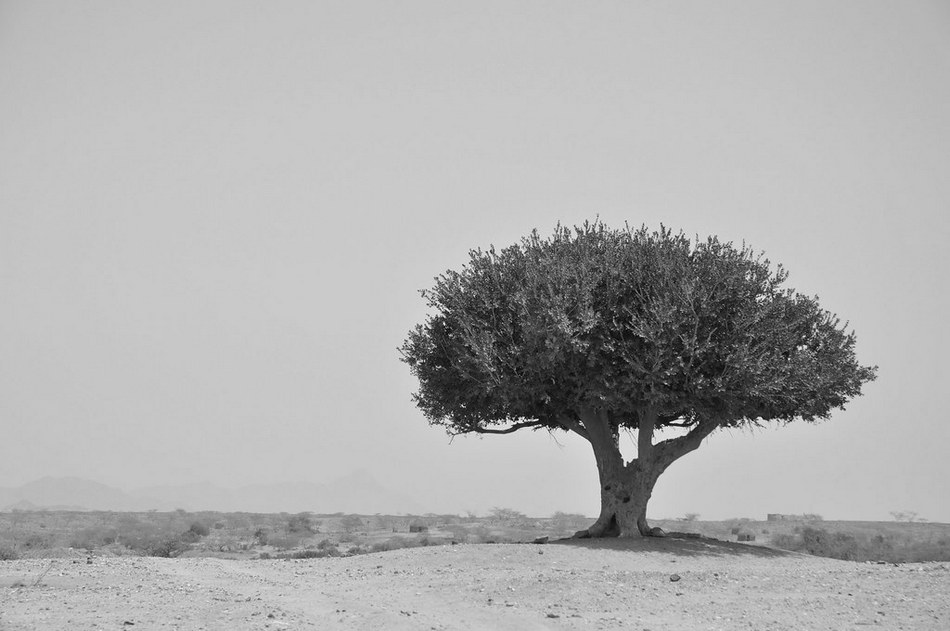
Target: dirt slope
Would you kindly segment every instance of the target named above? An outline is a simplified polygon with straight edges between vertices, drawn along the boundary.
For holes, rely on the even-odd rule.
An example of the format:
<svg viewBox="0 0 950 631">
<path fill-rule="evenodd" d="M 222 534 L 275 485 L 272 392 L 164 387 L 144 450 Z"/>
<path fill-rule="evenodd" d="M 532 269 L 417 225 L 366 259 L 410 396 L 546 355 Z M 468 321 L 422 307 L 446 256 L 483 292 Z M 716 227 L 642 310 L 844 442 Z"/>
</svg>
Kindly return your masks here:
<svg viewBox="0 0 950 631">
<path fill-rule="evenodd" d="M 559 543 L 544 545 L 466 545 L 411 549 L 355 557 L 289 561 L 231 561 L 212 559 L 99 558 L 53 560 L 48 572 L 34 585 L 51 561 L 23 560 L 0 563 L 0 630 L 57 629 L 365 629 L 369 630 L 530 629 L 706 629 L 950 629 L 950 564 L 867 565 L 809 557 L 736 544 L 695 540 L 649 540 Z"/>
</svg>

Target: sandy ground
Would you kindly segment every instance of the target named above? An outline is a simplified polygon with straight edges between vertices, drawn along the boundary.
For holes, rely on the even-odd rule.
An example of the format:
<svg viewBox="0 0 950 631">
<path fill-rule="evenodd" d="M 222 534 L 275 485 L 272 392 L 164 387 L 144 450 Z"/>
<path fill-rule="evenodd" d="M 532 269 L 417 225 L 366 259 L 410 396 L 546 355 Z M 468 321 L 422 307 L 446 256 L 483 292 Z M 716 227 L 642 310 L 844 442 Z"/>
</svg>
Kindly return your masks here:
<svg viewBox="0 0 950 631">
<path fill-rule="evenodd" d="M 0 631 L 39 629 L 365 629 L 369 630 L 536 629 L 712 630 L 753 629 L 950 629 L 950 563 L 888 565 L 862 564 L 811 557 L 738 544 L 698 540 L 653 539 L 624 541 L 449 546 L 400 550 L 354 557 L 287 561 L 238 561 L 196 558 L 164 559 L 134 557 L 0 561 Z"/>
</svg>

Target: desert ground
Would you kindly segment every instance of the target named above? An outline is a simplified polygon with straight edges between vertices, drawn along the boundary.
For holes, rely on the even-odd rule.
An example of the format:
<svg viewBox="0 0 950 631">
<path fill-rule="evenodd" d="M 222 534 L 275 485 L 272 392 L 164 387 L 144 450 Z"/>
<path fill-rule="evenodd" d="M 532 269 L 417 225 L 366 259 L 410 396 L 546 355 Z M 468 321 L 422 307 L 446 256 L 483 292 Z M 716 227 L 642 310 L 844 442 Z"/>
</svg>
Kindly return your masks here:
<svg viewBox="0 0 950 631">
<path fill-rule="evenodd" d="M 77 552 L 71 557 L 20 559 L 0 563 L 0 630 L 5 631 L 60 629 L 368 629 L 444 630 L 460 629 L 629 629 L 654 631 L 692 629 L 950 629 L 950 563 L 877 564 L 834 560 L 725 541 L 671 538 L 594 541 L 559 541 L 546 544 L 467 544 L 403 549 L 348 557 L 278 560 L 98 556 Z"/>
</svg>

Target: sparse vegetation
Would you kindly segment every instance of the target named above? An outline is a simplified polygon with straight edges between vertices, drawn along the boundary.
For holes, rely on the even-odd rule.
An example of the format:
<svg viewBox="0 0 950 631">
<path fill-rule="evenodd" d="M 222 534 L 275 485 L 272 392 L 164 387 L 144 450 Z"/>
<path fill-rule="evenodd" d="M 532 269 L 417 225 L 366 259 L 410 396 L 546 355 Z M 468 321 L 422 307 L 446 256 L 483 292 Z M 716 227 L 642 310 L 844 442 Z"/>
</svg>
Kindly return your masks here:
<svg viewBox="0 0 950 631">
<path fill-rule="evenodd" d="M 17 560 L 19 557 L 14 547 L 10 545 L 4 545 L 0 544 L 0 561 Z"/>
<path fill-rule="evenodd" d="M 37 511 L 0 514 L 0 561 L 81 554 L 135 555 L 164 557 L 211 556 L 226 558 L 295 559 L 347 556 L 434 545 L 528 542 L 540 536 L 555 538 L 570 536 L 588 523 L 588 517 L 575 513 L 558 512 L 547 518 L 533 518 L 511 508 L 495 508 L 484 518 L 452 515 L 382 516 L 283 514 L 154 512 L 138 513 Z M 676 519 L 653 521 L 669 533 L 684 532 L 734 542 L 744 535 L 756 535 L 755 544 L 850 560 L 898 562 L 950 560 L 950 525 L 907 521 L 897 522 L 818 522 L 805 515 L 779 521 L 755 521 L 744 517 L 711 523 L 688 514 Z M 412 525 L 424 524 L 428 530 L 413 531 Z"/>
<path fill-rule="evenodd" d="M 918 513 L 914 511 L 892 511 L 890 513 L 896 522 L 926 522 L 929 520 L 918 516 Z"/>
<path fill-rule="evenodd" d="M 290 517 L 287 524 L 287 531 L 293 533 L 309 533 L 311 534 L 319 532 L 318 524 L 315 523 L 309 513 L 299 513 Z"/>
<path fill-rule="evenodd" d="M 791 533 L 778 533 L 771 536 L 771 544 L 775 547 L 814 555 L 853 561 L 870 561 L 895 563 L 933 561 L 950 561 L 950 530 L 945 527 L 941 531 L 909 529 L 886 530 L 882 528 L 853 527 L 846 530 L 822 528 L 811 526 L 799 526 Z"/>
</svg>

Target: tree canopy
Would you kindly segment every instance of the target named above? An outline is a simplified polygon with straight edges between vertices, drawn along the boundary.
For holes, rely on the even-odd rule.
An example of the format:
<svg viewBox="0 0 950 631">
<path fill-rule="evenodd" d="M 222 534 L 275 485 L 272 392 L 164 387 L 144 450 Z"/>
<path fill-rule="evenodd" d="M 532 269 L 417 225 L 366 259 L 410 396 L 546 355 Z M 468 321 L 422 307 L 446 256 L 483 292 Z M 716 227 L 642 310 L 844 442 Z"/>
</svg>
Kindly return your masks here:
<svg viewBox="0 0 950 631">
<path fill-rule="evenodd" d="M 524 428 L 585 431 L 576 421 L 580 409 L 601 409 L 614 435 L 622 428 L 637 429 L 644 410 L 652 410 L 653 427 L 739 426 L 796 420 L 817 421 L 859 394 L 863 384 L 874 378 L 876 368 L 859 365 L 855 355 L 855 335 L 836 316 L 822 309 L 817 300 L 784 287 L 788 273 L 747 247 L 720 242 L 716 237 L 696 241 L 667 229 L 610 229 L 599 221 L 572 228 L 559 226 L 551 237 L 542 238 L 537 231 L 506 249 L 473 250 L 461 271 L 448 271 L 437 277 L 433 288 L 422 292 L 432 312 L 426 321 L 410 332 L 400 351 L 420 385 L 414 399 L 431 423 L 443 426 L 451 433 L 507 433 Z"/>
</svg>

